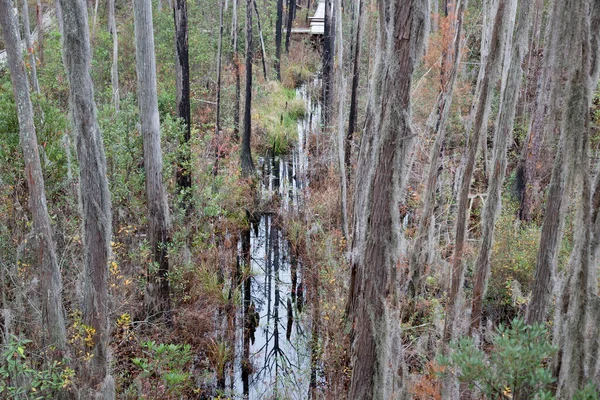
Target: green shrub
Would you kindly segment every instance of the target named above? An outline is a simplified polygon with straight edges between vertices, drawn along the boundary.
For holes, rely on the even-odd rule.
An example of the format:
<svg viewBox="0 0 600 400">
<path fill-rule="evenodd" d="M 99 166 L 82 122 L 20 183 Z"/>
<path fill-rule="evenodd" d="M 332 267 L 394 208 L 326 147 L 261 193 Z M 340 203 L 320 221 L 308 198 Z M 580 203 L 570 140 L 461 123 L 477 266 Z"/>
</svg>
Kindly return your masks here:
<svg viewBox="0 0 600 400">
<path fill-rule="evenodd" d="M 542 394 L 548 385 L 555 380 L 546 365 L 557 349 L 548 342 L 546 328 L 542 324 L 526 325 L 522 319 L 517 318 L 512 321 L 511 327 L 506 327 L 501 324 L 492 341 L 493 348 L 488 355 L 476 346 L 473 339 L 468 337 L 461 338 L 458 343 L 451 346 L 453 353 L 448 357 L 440 357 L 439 363 L 457 374 L 459 380 L 468 384 L 471 388 L 477 387 L 490 399 L 502 399 L 525 388 L 529 388 L 533 394 Z"/>
</svg>

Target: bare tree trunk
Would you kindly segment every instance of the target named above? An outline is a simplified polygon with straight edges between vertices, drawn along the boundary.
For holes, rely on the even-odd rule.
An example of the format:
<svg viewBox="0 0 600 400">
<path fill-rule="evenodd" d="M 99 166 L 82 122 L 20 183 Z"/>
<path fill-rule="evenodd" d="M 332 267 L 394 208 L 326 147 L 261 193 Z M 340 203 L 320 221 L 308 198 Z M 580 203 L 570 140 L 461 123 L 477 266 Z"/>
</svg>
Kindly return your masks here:
<svg viewBox="0 0 600 400">
<path fill-rule="evenodd" d="M 164 316 L 167 324 L 171 324 L 169 294 L 167 246 L 170 240 L 168 232 L 169 214 L 163 180 L 163 166 L 160 136 L 160 128 L 156 84 L 156 71 L 151 0 L 134 0 L 134 17 L 136 48 L 136 64 L 138 87 L 138 100 L 144 151 L 144 165 L 146 180 L 146 197 L 148 210 L 149 232 L 150 245 L 154 261 L 159 270 L 152 276 L 148 270 L 147 304 L 146 304 L 149 317 Z"/>
<path fill-rule="evenodd" d="M 532 290 L 532 297 L 527 308 L 526 321 L 529 324 L 544 322 L 554 288 L 553 278 L 560 246 L 564 230 L 565 213 L 566 205 L 564 199 L 565 193 L 569 193 L 572 182 L 572 171 L 568 163 L 570 155 L 566 152 L 573 141 L 572 131 L 561 129 L 560 138 L 553 166 L 551 179 L 548 190 L 544 220 L 542 227 L 540 241 Z M 561 113 L 558 104 L 562 99 L 564 91 L 562 82 L 563 70 L 567 64 L 570 48 L 567 35 L 554 35 L 551 41 L 547 39 L 548 52 L 547 62 L 553 67 L 546 69 L 546 75 L 552 71 L 551 76 L 546 76 L 544 80 L 553 78 L 552 88 L 546 89 L 549 93 L 546 102 L 548 108 L 541 111 L 542 122 L 547 109 L 555 113 Z M 566 2 L 555 2 L 549 22 L 549 32 L 566 32 L 571 30 L 566 17 Z M 547 124 L 541 123 L 540 129 L 554 131 L 560 119 L 559 116 L 552 115 L 550 120 Z M 531 130 L 537 129 L 534 125 L 536 121 L 534 115 Z M 544 107 L 546 105 L 538 103 L 536 107 Z M 531 159 L 527 155 L 527 163 Z M 544 85 L 550 84 L 548 80 Z M 535 166 L 529 171 L 534 171 Z"/>
<path fill-rule="evenodd" d="M 435 196 L 439 170 L 438 164 L 445 140 L 446 125 L 452 103 L 453 93 L 461 56 L 460 51 L 463 16 L 467 0 L 459 0 L 456 9 L 456 25 L 454 39 L 448 52 L 452 61 L 452 65 L 447 83 L 441 89 L 436 106 L 437 119 L 432 131 L 436 133 L 436 138 L 432 147 L 430 157 L 430 163 L 427 178 L 427 189 L 421 216 L 419 222 L 418 231 L 412 251 L 409 264 L 410 276 L 408 284 L 409 296 L 415 297 L 421 294 L 422 286 L 421 280 L 423 276 L 427 257 L 425 246 L 430 228 L 433 223 L 433 215 L 435 204 Z"/>
<path fill-rule="evenodd" d="M 288 14 L 287 25 L 287 30 L 285 44 L 285 50 L 286 54 L 289 54 L 289 48 L 291 33 L 292 30 L 295 13 L 296 4 L 296 0 L 289 0 Z"/>
<path fill-rule="evenodd" d="M 239 140 L 240 102 L 241 92 L 240 75 L 238 47 L 238 20 L 237 18 L 238 0 L 233 0 L 232 30 L 233 63 L 235 79 L 235 88 L 236 86 L 234 105 L 234 138 Z"/>
<path fill-rule="evenodd" d="M 325 0 L 324 24 L 323 47 L 322 70 L 322 97 L 321 101 L 322 107 L 322 111 L 321 115 L 323 128 L 327 129 L 329 122 L 329 118 L 331 106 L 332 66 L 333 61 L 332 52 L 333 45 L 332 40 L 332 21 L 330 0 Z"/>
<path fill-rule="evenodd" d="M 356 130 L 357 120 L 357 114 L 358 86 L 360 81 L 359 77 L 362 39 L 362 24 L 364 23 L 363 14 L 363 4 L 362 0 L 356 0 L 354 15 L 354 28 L 355 35 L 353 38 L 353 69 L 351 93 L 348 128 L 346 136 L 345 151 L 345 155 L 344 155 L 346 171 L 349 175 L 351 168 L 351 161 L 353 137 Z"/>
<path fill-rule="evenodd" d="M 91 77 L 91 55 L 87 9 L 84 0 L 60 0 L 63 20 L 63 58 L 69 82 L 72 119 L 77 139 L 77 151 L 80 170 L 80 198 L 83 222 L 84 258 L 85 263 L 84 322 L 95 329 L 93 357 L 90 362 L 89 370 L 90 376 L 89 387 L 94 388 L 101 384 L 110 392 L 112 378 L 108 372 L 109 360 L 109 303 L 107 287 L 108 263 L 110 255 L 111 226 L 112 222 L 110 196 L 106 171 L 106 163 L 101 134 L 97 122 L 93 83 Z M 114 386 L 112 395 L 114 399 Z"/>
<path fill-rule="evenodd" d="M 502 81 L 506 83 L 502 87 L 498 121 L 495 129 L 492 168 L 482 219 L 482 240 L 480 249 L 474 268 L 476 276 L 473 292 L 470 332 L 478 331 L 480 327 L 483 302 L 486 293 L 490 270 L 490 261 L 495 224 L 501 207 L 501 191 L 506 171 L 508 146 L 511 141 L 517 102 L 522 78 L 522 63 L 527 51 L 528 39 L 530 26 L 531 0 L 521 0 L 519 6 L 519 14 L 514 36 L 509 31 L 509 38 L 512 37 L 512 45 L 507 47 Z M 516 10 L 516 2 L 512 6 Z"/>
<path fill-rule="evenodd" d="M 183 202 L 185 207 L 190 207 L 191 200 L 189 190 L 192 185 L 192 178 L 189 164 L 190 160 L 190 146 L 189 142 L 191 137 L 190 89 L 189 53 L 188 46 L 188 31 L 187 0 L 175 0 L 172 2 L 175 28 L 176 60 L 175 65 L 176 73 L 177 95 L 177 107 L 178 117 L 183 121 L 185 130 L 182 144 L 185 148 L 177 169 L 177 182 L 179 189 L 185 193 Z"/>
<path fill-rule="evenodd" d="M 113 42 L 113 50 L 111 72 L 112 98 L 116 112 L 118 112 L 120 108 L 119 77 L 118 70 L 118 33 L 116 25 L 115 10 L 115 0 L 108 0 L 108 21 L 109 31 L 111 34 Z"/>
<path fill-rule="evenodd" d="M 29 86 L 21 51 L 18 23 L 10 0 L 0 0 L 0 23 L 2 27 L 7 59 L 17 111 L 17 115 L 19 123 L 20 143 L 22 148 L 25 165 L 25 175 L 29 192 L 29 206 L 33 221 L 33 230 L 37 246 L 38 261 L 41 273 L 41 282 L 42 314 L 44 335 L 48 341 L 47 345 L 57 346 L 57 359 L 62 357 L 62 352 L 66 350 L 66 332 L 61 293 L 62 287 L 61 274 L 57 259 L 55 244 L 52 237 L 52 230 L 46 202 L 44 179 L 39 156 L 37 139 L 34 123 L 34 114 L 29 92 Z M 5 329 L 10 328 L 6 323 Z"/>
<path fill-rule="evenodd" d="M 246 0 L 246 74 L 245 93 L 244 130 L 242 140 L 241 161 L 242 175 L 246 177 L 250 176 L 254 171 L 254 166 L 251 154 L 251 116 L 252 94 L 252 58 L 253 54 L 252 21 L 252 0 Z"/>
<path fill-rule="evenodd" d="M 266 80 L 267 78 L 266 55 L 265 45 L 261 25 L 260 17 L 258 9 L 256 2 L 256 0 L 253 0 L 254 9 L 256 14 L 257 19 L 257 23 L 259 32 L 259 36 L 261 45 L 261 60 L 262 62 L 264 79 Z"/>
<path fill-rule="evenodd" d="M 357 174 L 353 244 L 353 278 L 349 316 L 355 327 L 352 357 L 352 379 L 348 399 L 372 399 L 397 398 L 406 391 L 404 362 L 398 324 L 397 300 L 395 272 L 398 260 L 399 218 L 398 206 L 405 190 L 414 135 L 410 125 L 410 90 L 413 68 L 420 55 L 426 35 L 429 18 L 428 0 L 390 1 L 379 0 L 378 4 L 379 10 L 379 32 L 377 44 L 377 62 L 371 88 L 371 104 L 367 118 L 367 124 L 361 145 Z"/>
<path fill-rule="evenodd" d="M 221 72 L 222 68 L 221 64 L 222 60 L 222 52 L 223 30 L 224 29 L 223 22 L 223 0 L 219 0 L 219 33 L 217 57 L 217 77 L 215 121 L 215 136 L 214 140 L 215 146 L 215 162 L 213 172 L 215 176 L 218 174 L 218 166 L 220 155 L 220 137 L 221 127 L 220 123 L 221 101 Z"/>
<path fill-rule="evenodd" d="M 338 147 L 338 161 L 340 172 L 340 210 L 343 236 L 347 241 L 348 237 L 347 204 L 347 194 L 346 167 L 344 155 L 344 102 L 346 87 L 346 79 L 344 75 L 343 62 L 342 18 L 341 9 L 341 0 L 336 0 L 337 14 L 336 12 L 337 20 L 336 24 L 338 31 L 338 37 L 336 53 L 336 73 L 337 85 L 338 107 L 338 127 L 337 131 Z"/>
<path fill-rule="evenodd" d="M 38 55 L 41 65 L 45 64 L 44 63 L 44 37 L 43 16 L 43 12 L 42 7 L 41 0 L 37 0 L 36 9 L 37 24 L 38 34 Z"/>
<path fill-rule="evenodd" d="M 25 41 L 31 69 L 31 77 L 33 88 L 36 94 L 40 94 L 40 89 L 38 81 L 36 59 L 33 46 L 31 39 L 28 4 L 27 0 L 22 0 L 22 18 L 24 31 Z"/>
<path fill-rule="evenodd" d="M 276 54 L 275 59 L 275 67 L 277 79 L 281 82 L 281 48 L 282 40 L 283 10 L 283 0 L 277 0 L 277 15 L 275 33 Z"/>
<path fill-rule="evenodd" d="M 475 120 L 471 130 L 471 136 L 468 144 L 466 162 L 460 185 L 456 224 L 456 240 L 453 257 L 451 290 L 448 299 L 443 339 L 443 343 L 447 344 L 457 336 L 456 318 L 460 311 L 463 294 L 464 266 L 462 259 L 467 228 L 469 194 L 476 156 L 480 145 L 480 140 L 487 130 L 487 124 L 493 88 L 497 81 L 504 49 L 505 33 L 508 27 L 512 26 L 509 20 L 509 9 L 511 0 L 500 0 L 496 14 L 491 38 L 490 51 L 482 68 L 484 68 L 479 95 L 475 98 L 476 105 Z"/>
</svg>

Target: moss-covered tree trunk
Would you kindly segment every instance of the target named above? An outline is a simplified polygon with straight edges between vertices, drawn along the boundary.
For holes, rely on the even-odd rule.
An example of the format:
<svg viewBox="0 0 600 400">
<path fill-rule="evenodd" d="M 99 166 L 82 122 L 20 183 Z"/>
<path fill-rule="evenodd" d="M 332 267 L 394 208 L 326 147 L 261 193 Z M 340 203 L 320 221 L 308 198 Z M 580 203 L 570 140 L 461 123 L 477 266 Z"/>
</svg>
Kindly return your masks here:
<svg viewBox="0 0 600 400">
<path fill-rule="evenodd" d="M 91 55 L 87 9 L 84 0 L 60 0 L 63 23 L 63 58 L 69 82 L 71 110 L 74 130 L 77 138 L 77 151 L 80 173 L 80 198 L 83 221 L 84 265 L 85 286 L 84 293 L 84 322 L 95 329 L 93 356 L 89 365 L 89 387 L 93 389 L 102 383 L 103 391 L 114 392 L 114 384 L 108 371 L 109 363 L 109 301 L 107 288 L 108 266 L 112 228 L 111 204 L 106 169 L 106 161 L 101 133 L 97 121 L 97 115 L 91 71 Z"/>
<path fill-rule="evenodd" d="M 357 173 L 353 254 L 354 281 L 352 285 L 350 316 L 355 327 L 351 361 L 353 370 L 349 398 L 356 399 L 373 399 L 396 398 L 406 390 L 405 374 L 397 311 L 395 271 L 399 257 L 399 203 L 405 190 L 414 138 L 410 122 L 410 89 L 412 72 L 421 52 L 429 20 L 428 1 L 423 0 L 403 1 L 380 1 L 378 2 L 379 14 L 379 32 L 377 44 L 376 66 L 372 81 L 371 104 L 367 118 L 367 126 L 362 140 Z"/>
<path fill-rule="evenodd" d="M 252 16 L 252 0 L 246 0 L 246 72 L 245 93 L 244 116 L 244 130 L 242 138 L 241 163 L 242 175 L 246 177 L 250 176 L 254 171 L 254 166 L 251 153 L 251 131 L 252 127 L 251 122 L 252 92 L 252 69 L 253 49 Z"/>
<path fill-rule="evenodd" d="M 139 111 L 141 124 L 141 134 L 143 138 L 146 197 L 148 212 L 148 232 L 153 264 L 148 267 L 148 280 L 146 305 L 148 316 L 152 319 L 163 315 L 167 323 L 170 324 L 170 308 L 168 275 L 169 267 L 167 255 L 167 248 L 169 241 L 168 227 L 169 213 L 163 179 L 163 161 L 161 148 L 159 115 L 156 82 L 156 68 L 154 48 L 154 39 L 152 15 L 152 4 L 150 0 L 134 0 L 134 17 L 136 48 L 136 63 Z"/>
<path fill-rule="evenodd" d="M 42 315 L 44 334 L 48 345 L 56 346 L 59 357 L 66 347 L 66 332 L 61 293 L 62 289 L 61 274 L 57 259 L 55 244 L 53 240 L 50 218 L 48 212 L 45 191 L 45 186 L 38 148 L 37 138 L 34 123 L 34 114 L 29 91 L 29 85 L 20 47 L 20 41 L 18 23 L 14 14 L 11 0 L 0 0 L 0 24 L 2 28 L 5 47 L 17 112 L 19 126 L 20 142 L 23 153 L 25 166 L 25 176 L 29 192 L 29 206 L 33 221 L 33 232 L 35 237 L 40 275 L 40 285 L 42 304 Z M 8 338 L 8 323 L 5 327 Z"/>
</svg>

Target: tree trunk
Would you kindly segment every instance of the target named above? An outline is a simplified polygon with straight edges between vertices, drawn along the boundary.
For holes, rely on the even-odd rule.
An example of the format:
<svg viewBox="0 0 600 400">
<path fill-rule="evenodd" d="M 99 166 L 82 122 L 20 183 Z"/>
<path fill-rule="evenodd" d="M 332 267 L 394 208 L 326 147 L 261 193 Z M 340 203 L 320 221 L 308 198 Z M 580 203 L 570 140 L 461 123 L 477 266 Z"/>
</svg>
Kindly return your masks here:
<svg viewBox="0 0 600 400">
<path fill-rule="evenodd" d="M 18 23 L 10 0 L 0 0 L 0 23 L 2 27 L 7 59 L 17 111 L 19 125 L 20 141 L 23 153 L 25 166 L 25 175 L 29 192 L 29 206 L 33 221 L 33 230 L 37 246 L 38 261 L 41 273 L 42 314 L 44 334 L 47 339 L 47 345 L 56 346 L 57 350 L 56 358 L 60 359 L 66 347 L 66 332 L 61 293 L 62 285 L 60 268 L 58 264 L 55 245 L 53 241 L 50 218 L 48 214 L 43 173 L 41 166 L 34 122 L 34 114 L 29 92 L 29 85 L 20 47 L 20 42 Z M 10 324 L 5 324 L 6 335 Z"/>
<path fill-rule="evenodd" d="M 450 113 L 454 88 L 461 56 L 460 51 L 463 16 L 466 5 L 466 0 L 459 0 L 456 9 L 456 25 L 454 39 L 450 48 L 447 52 L 451 58 L 452 65 L 447 83 L 443 86 L 435 106 L 437 118 L 432 130 L 437 135 L 431 150 L 429 168 L 427 178 L 427 189 L 418 228 L 417 234 L 410 258 L 409 270 L 410 274 L 408 285 L 409 296 L 415 297 L 421 294 L 422 288 L 421 280 L 424 275 L 427 257 L 425 246 L 431 225 L 435 223 L 433 216 L 437 183 L 439 172 L 438 163 L 444 146 L 447 120 Z"/>
<path fill-rule="evenodd" d="M 463 293 L 464 270 L 463 257 L 464 244 L 466 239 L 469 194 L 476 157 L 480 144 L 481 138 L 486 136 L 488 118 L 493 89 L 497 81 L 504 49 L 505 33 L 512 25 L 509 20 L 509 9 L 511 0 L 500 0 L 494 21 L 489 53 L 485 62 L 482 66 L 484 70 L 481 81 L 480 92 L 475 100 L 476 104 L 475 119 L 467 147 L 466 162 L 460 185 L 457 212 L 455 245 L 453 257 L 451 287 L 446 308 L 446 314 L 443 341 L 446 345 L 459 334 L 456 326 L 456 318 L 460 312 Z"/>
<path fill-rule="evenodd" d="M 108 0 L 108 21 L 109 31 L 112 37 L 113 43 L 113 50 L 111 72 L 111 79 L 113 103 L 116 111 L 118 112 L 120 108 L 119 76 L 118 71 L 118 34 L 116 25 L 115 10 L 115 0 Z"/>
<path fill-rule="evenodd" d="M 524 221 L 531 221 L 537 201 L 539 186 L 537 175 L 539 157 L 546 132 L 554 134 L 557 129 L 560 119 L 561 110 L 557 102 L 562 97 L 563 85 L 563 67 L 561 63 L 562 53 L 568 51 L 564 46 L 563 34 L 555 28 L 561 23 L 557 19 L 564 2 L 553 2 L 545 37 L 544 64 L 537 90 L 534 112 L 522 149 L 516 172 L 516 190 L 520 199 L 520 219 Z"/>
<path fill-rule="evenodd" d="M 252 58 L 253 54 L 252 33 L 252 0 L 246 0 L 246 74 L 244 116 L 244 130 L 242 139 L 241 162 L 242 175 L 246 177 L 250 176 L 254 171 L 254 166 L 251 154 L 251 116 L 252 94 Z"/>
<path fill-rule="evenodd" d="M 554 288 L 553 283 L 553 278 L 564 229 L 566 205 L 564 199 L 565 193 L 569 193 L 572 182 L 573 171 L 569 168 L 568 149 L 574 140 L 572 131 L 561 129 L 559 142 L 552 170 L 552 174 L 548 190 L 544 220 L 542 227 L 532 290 L 532 296 L 527 309 L 526 320 L 527 324 L 540 323 L 544 321 Z M 545 80 L 554 77 L 552 88 L 541 90 L 548 90 L 547 109 L 542 109 L 541 119 L 546 111 L 551 109 L 553 113 L 560 113 L 560 108 L 556 106 L 563 97 L 563 85 L 560 78 L 563 74 L 563 70 L 570 61 L 568 60 L 570 47 L 566 35 L 553 35 L 552 41 L 547 40 L 548 52 L 547 64 L 552 65 L 552 70 L 546 69 L 546 75 L 552 71 L 552 76 L 544 78 L 544 85 L 548 85 L 550 81 Z M 548 32 L 566 32 L 571 30 L 566 17 L 568 11 L 564 2 L 555 2 L 550 18 Z M 547 124 L 541 123 L 539 129 L 554 131 L 561 117 L 553 115 Z M 537 131 L 535 116 L 531 128 L 532 132 Z M 530 149 L 523 149 L 528 152 L 527 162 L 529 162 Z M 546 105 L 537 103 L 538 108 Z M 529 168 L 525 164 L 525 171 Z M 534 165 L 530 171 L 534 171 Z"/>
<path fill-rule="evenodd" d="M 84 291 L 84 322 L 95 329 L 93 357 L 90 362 L 90 374 L 89 387 L 94 388 L 101 383 L 110 389 L 108 382 L 112 379 L 107 370 L 109 365 L 108 350 L 110 335 L 108 293 L 107 289 L 108 263 L 110 255 L 111 226 L 112 222 L 110 196 L 107 178 L 105 157 L 101 134 L 96 117 L 96 109 L 93 84 L 91 77 L 91 54 L 87 10 L 84 0 L 60 0 L 63 20 L 63 58 L 69 82 L 71 110 L 73 125 L 77 139 L 77 150 L 80 172 L 80 196 L 83 224 L 85 290 Z"/>
<path fill-rule="evenodd" d="M 253 0 L 254 9 L 256 14 L 257 20 L 257 24 L 259 32 L 259 36 L 261 45 L 261 60 L 262 62 L 264 79 L 267 80 L 266 54 L 265 46 L 261 24 L 260 17 L 258 9 L 256 2 L 256 0 Z"/>
<path fill-rule="evenodd" d="M 281 82 L 281 54 L 282 36 L 283 4 L 283 0 L 277 0 L 277 15 L 275 33 L 276 56 L 275 57 L 275 68 L 277 79 Z"/>
<path fill-rule="evenodd" d="M 355 205 L 353 273 L 355 277 L 350 295 L 350 317 L 355 327 L 353 348 L 351 361 L 353 367 L 349 399 L 373 399 L 396 398 L 406 391 L 404 364 L 397 315 L 395 270 L 399 259 L 399 214 L 398 205 L 405 191 L 409 169 L 408 165 L 414 137 L 410 122 L 410 91 L 412 71 L 422 49 L 429 17 L 427 0 L 400 1 L 389 1 L 379 0 L 378 4 L 379 10 L 379 34 L 377 44 L 377 61 L 372 83 L 370 106 L 358 163 Z"/>
<path fill-rule="evenodd" d="M 343 237 L 347 240 L 348 236 L 347 205 L 347 192 L 346 167 L 344 153 L 344 103 L 346 87 L 346 79 L 344 75 L 343 62 L 342 20 L 341 7 L 341 0 L 336 0 L 337 16 L 336 24 L 338 31 L 338 37 L 336 53 L 336 72 L 338 104 L 338 127 L 337 131 L 338 151 L 338 163 L 340 171 L 340 210 L 342 230 Z"/>
<path fill-rule="evenodd" d="M 237 141 L 239 137 L 240 105 L 241 90 L 240 77 L 240 72 L 238 48 L 238 20 L 237 18 L 238 0 L 233 0 L 232 30 L 233 63 L 235 79 L 235 85 L 234 116 L 234 137 Z"/>
<path fill-rule="evenodd" d="M 296 4 L 296 0 L 289 0 L 288 14 L 287 25 L 287 29 L 285 45 L 285 50 L 286 54 L 289 54 L 289 48 L 291 33 L 293 25 Z"/>
<path fill-rule="evenodd" d="M 31 79 L 34 91 L 39 95 L 40 93 L 40 89 L 38 81 L 36 59 L 33 46 L 31 39 L 28 4 L 27 0 L 22 0 L 22 17 L 26 47 L 27 49 L 27 53 L 29 56 L 29 61 L 31 69 Z"/>
<path fill-rule="evenodd" d="M 189 207 L 191 202 L 189 190 L 192 185 L 192 180 L 190 168 L 190 146 L 189 142 L 191 137 L 190 91 L 189 51 L 188 50 L 188 33 L 187 0 L 176 0 L 172 1 L 175 29 L 176 59 L 175 65 L 176 73 L 177 95 L 176 99 L 177 105 L 177 114 L 184 124 L 184 134 L 182 146 L 185 147 L 177 169 L 177 183 L 180 190 L 185 193 L 184 198 L 184 203 L 185 207 Z"/>
<path fill-rule="evenodd" d="M 506 171 L 508 146 L 511 141 L 517 102 L 523 73 L 521 66 L 527 51 L 528 39 L 530 26 L 531 0 L 520 0 L 518 21 L 512 40 L 512 45 L 508 47 L 505 56 L 503 76 L 502 81 L 506 83 L 502 88 L 498 121 L 495 129 L 492 168 L 482 219 L 482 234 L 480 250 L 474 268 L 476 276 L 473 291 L 471 322 L 470 328 L 471 332 L 480 330 L 483 301 L 485 297 L 490 271 L 490 261 L 495 224 L 501 207 L 501 191 Z M 513 33 L 509 31 L 509 39 Z M 515 1 L 512 6 L 516 8 Z"/>
<path fill-rule="evenodd" d="M 590 108 L 593 91 L 598 81 L 593 80 L 595 73 L 595 67 L 590 68 L 594 57 L 589 53 L 598 54 L 598 44 L 589 39 L 598 34 L 598 25 L 590 27 L 590 1 L 582 1 L 571 7 L 567 6 L 563 17 L 570 28 L 570 51 L 568 60 L 571 71 L 567 87 L 567 97 L 565 115 L 562 127 L 562 131 L 572 131 L 566 134 L 574 139 L 567 149 L 567 163 L 573 170 L 573 177 L 577 182 L 581 181 L 580 206 L 575 227 L 574 245 L 569 262 L 568 278 L 565 284 L 556 309 L 554 341 L 559 350 L 555 361 L 556 373 L 558 380 L 557 398 L 573 399 L 575 393 L 594 377 L 594 365 L 586 364 L 589 360 L 586 354 L 586 318 L 596 319 L 596 313 L 589 308 L 590 302 L 590 283 L 597 287 L 597 276 L 591 276 L 593 255 L 592 251 L 593 213 L 589 157 Z M 596 326 L 590 338 L 598 337 L 598 326 Z M 595 32 L 590 37 L 590 28 Z"/>
<path fill-rule="evenodd" d="M 215 162 L 213 172 L 215 176 L 218 174 L 218 166 L 220 155 L 220 142 L 221 134 L 220 136 L 221 128 L 220 122 L 221 102 L 221 72 L 222 68 L 221 64 L 222 60 L 222 56 L 223 24 L 223 0 L 219 0 L 219 33 L 217 57 L 217 79 L 215 121 L 215 135 L 214 139 L 215 147 Z"/>
<path fill-rule="evenodd" d="M 361 47 L 362 41 L 362 25 L 364 22 L 363 17 L 363 4 L 362 0 L 356 0 L 357 3 L 355 7 L 354 18 L 354 28 L 355 36 L 353 39 L 353 69 L 351 93 L 350 106 L 348 121 L 349 121 L 346 137 L 344 161 L 347 174 L 350 174 L 351 168 L 351 161 L 353 138 L 357 123 L 357 115 L 358 87 L 360 80 L 359 74 L 360 70 Z"/>
<path fill-rule="evenodd" d="M 144 151 L 144 165 L 146 180 L 146 196 L 148 211 L 149 230 L 148 234 L 154 263 L 158 269 L 156 273 L 148 271 L 147 304 L 147 313 L 150 318 L 164 316 L 167 324 L 170 324 L 170 305 L 169 294 L 167 246 L 170 240 L 168 233 L 168 224 L 169 216 L 165 190 L 163 183 L 163 166 L 160 136 L 160 127 L 156 83 L 156 69 L 154 49 L 154 39 L 151 0 L 134 0 L 134 17 L 136 48 L 136 62 L 138 93 L 138 100 Z"/>
<path fill-rule="evenodd" d="M 322 106 L 322 124 L 325 129 L 327 129 L 331 105 L 331 101 L 332 61 L 332 50 L 333 46 L 332 39 L 332 24 L 330 0 L 325 0 L 324 23 L 323 48 L 322 69 L 322 98 L 321 102 Z"/>
<path fill-rule="evenodd" d="M 37 24 L 38 34 L 38 55 L 41 65 L 45 64 L 44 63 L 44 37 L 43 16 L 43 12 L 42 7 L 41 0 L 37 0 L 36 9 Z"/>
</svg>

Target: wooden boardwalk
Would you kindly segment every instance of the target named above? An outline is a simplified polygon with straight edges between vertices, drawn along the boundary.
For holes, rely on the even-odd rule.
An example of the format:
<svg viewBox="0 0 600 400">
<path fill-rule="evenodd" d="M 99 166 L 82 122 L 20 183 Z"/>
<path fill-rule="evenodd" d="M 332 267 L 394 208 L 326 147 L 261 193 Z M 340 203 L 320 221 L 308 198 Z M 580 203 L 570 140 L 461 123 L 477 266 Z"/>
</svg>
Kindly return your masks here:
<svg viewBox="0 0 600 400">
<path fill-rule="evenodd" d="M 325 5 L 325 1 L 319 1 L 315 14 L 311 17 L 309 17 L 310 23 L 310 27 L 300 27 L 292 29 L 292 33 L 301 34 L 320 35 L 324 35 L 324 25 Z"/>
</svg>

